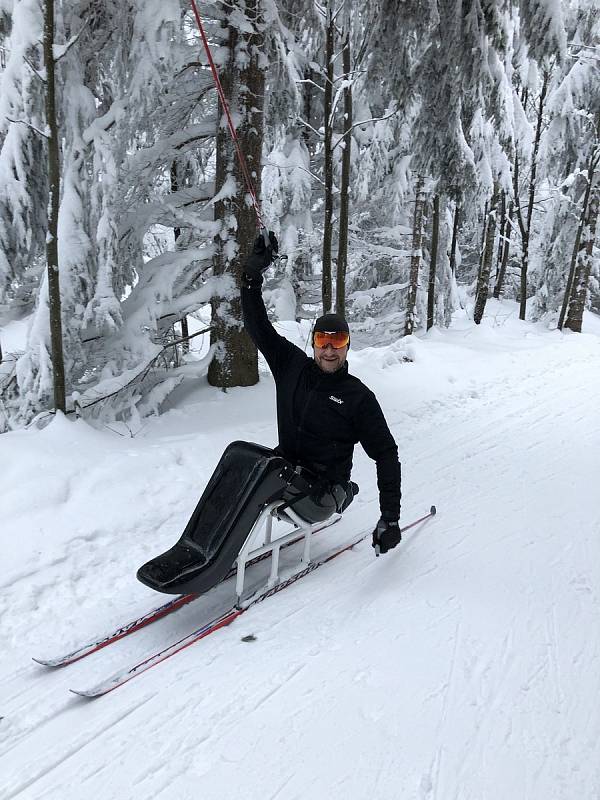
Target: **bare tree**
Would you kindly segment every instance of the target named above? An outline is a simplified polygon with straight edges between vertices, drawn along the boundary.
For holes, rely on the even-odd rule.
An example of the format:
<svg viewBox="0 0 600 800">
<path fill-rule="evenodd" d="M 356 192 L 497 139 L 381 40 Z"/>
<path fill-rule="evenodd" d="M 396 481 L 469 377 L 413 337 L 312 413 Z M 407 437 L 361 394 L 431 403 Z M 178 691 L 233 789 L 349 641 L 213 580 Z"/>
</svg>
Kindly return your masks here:
<svg viewBox="0 0 600 800">
<path fill-rule="evenodd" d="M 499 271 L 502 258 L 504 241 L 504 237 L 507 221 L 506 193 L 503 188 L 500 193 L 500 222 L 497 253 L 496 268 L 496 279 Z"/>
<path fill-rule="evenodd" d="M 180 321 L 181 329 L 181 337 L 183 340 L 181 346 L 184 354 L 189 352 L 189 332 L 187 316 L 183 315 Z M 175 193 L 179 191 L 180 186 L 177 161 L 175 160 L 171 163 L 170 176 L 171 192 Z M 181 230 L 179 226 L 174 226 L 174 233 L 175 249 L 177 249 L 177 245 L 181 234 Z"/>
<path fill-rule="evenodd" d="M 418 175 L 415 191 L 415 206 L 413 220 L 413 233 L 409 283 L 405 324 L 405 335 L 412 335 L 416 326 L 416 304 L 419 285 L 420 269 L 422 253 L 423 219 L 426 196 L 424 190 L 424 176 Z"/>
<path fill-rule="evenodd" d="M 504 284 L 510 249 L 511 236 L 513 227 L 514 201 L 510 200 L 508 211 L 503 230 L 504 232 L 500 239 L 499 251 L 502 254 L 497 274 L 493 295 L 495 299 L 499 299 L 503 288 Z"/>
<path fill-rule="evenodd" d="M 433 207 L 432 230 L 430 261 L 428 288 L 427 317 L 427 331 L 433 326 L 434 322 L 435 294 L 435 290 L 437 266 L 437 260 L 439 237 L 440 209 L 440 204 L 439 195 L 436 193 L 433 198 Z"/>
<path fill-rule="evenodd" d="M 458 237 L 460 214 L 460 203 L 458 198 L 455 203 L 453 219 L 453 227 L 450 251 L 449 254 L 450 267 L 452 275 L 455 276 L 456 266 L 456 256 Z"/>
<path fill-rule="evenodd" d="M 587 181 L 571 259 L 570 269 L 558 323 L 558 329 L 562 330 L 568 310 L 572 320 L 574 318 L 570 310 L 570 304 L 572 300 L 574 286 L 576 286 L 576 275 L 579 271 L 579 280 L 583 277 L 578 266 L 584 259 L 584 255 L 587 245 L 587 238 L 584 234 L 587 221 L 595 173 L 600 161 L 600 145 L 596 144 L 592 149 L 587 167 Z M 576 305 L 574 311 L 576 316 L 578 311 Z M 587 278 L 585 282 L 587 288 Z"/>
<path fill-rule="evenodd" d="M 535 198 L 538 157 L 542 130 L 544 109 L 549 79 L 549 74 L 546 70 L 543 75 L 542 86 L 538 102 L 536 127 L 531 162 L 526 215 L 524 220 L 519 198 L 519 172 L 520 166 L 518 152 L 516 155 L 513 176 L 513 185 L 516 216 L 521 234 L 522 246 L 522 253 L 520 287 L 520 319 L 525 320 L 526 314 L 527 292 L 527 283 L 529 260 L 529 251 L 531 235 L 531 227 Z"/>
<path fill-rule="evenodd" d="M 350 80 L 351 66 L 351 50 L 350 46 L 351 36 L 350 0 L 345 0 L 344 34 L 342 49 L 343 56 L 344 90 L 343 140 L 341 142 L 343 149 L 340 194 L 339 232 L 338 245 L 336 292 L 336 312 L 345 317 L 345 288 L 348 254 L 348 239 L 351 155 L 353 114 L 352 101 L 352 85 Z"/>
<path fill-rule="evenodd" d="M 479 259 L 477 279 L 477 284 L 479 284 L 483 267 L 483 263 L 485 252 L 485 248 L 486 236 L 489 212 L 489 201 L 486 200 L 484 209 L 480 249 L 479 254 Z"/>
<path fill-rule="evenodd" d="M 496 190 L 492 197 L 487 218 L 487 223 L 485 233 L 485 242 L 478 281 L 475 305 L 474 310 L 474 323 L 480 324 L 484 313 L 489 291 L 489 283 L 494 254 L 494 250 L 496 219 L 496 212 L 498 201 L 498 194 Z"/>
<path fill-rule="evenodd" d="M 56 106 L 55 60 L 53 52 L 54 36 L 54 0 L 46 0 L 44 7 L 43 53 L 45 72 L 45 105 L 48 145 L 48 174 L 49 186 L 46 249 L 50 327 L 53 374 L 54 404 L 56 410 L 66 412 L 65 370 L 64 362 L 58 254 L 58 217 L 60 198 L 60 167 L 59 134 Z"/>
<path fill-rule="evenodd" d="M 332 310 L 332 276 L 331 259 L 333 208 L 333 152 L 332 148 L 333 130 L 333 95 L 335 24 L 334 17 L 334 0 L 327 0 L 326 17 L 326 55 L 324 101 L 324 168 L 325 190 L 325 207 L 322 258 L 322 302 L 324 315 Z"/>
<path fill-rule="evenodd" d="M 600 184 L 597 185 L 591 190 L 586 221 L 581 236 L 576 261 L 576 265 L 565 326 L 575 332 L 581 332 L 584 311 L 587 297 L 587 293 L 593 260 L 593 250 L 595 242 L 598 216 L 600 205 Z"/>
</svg>

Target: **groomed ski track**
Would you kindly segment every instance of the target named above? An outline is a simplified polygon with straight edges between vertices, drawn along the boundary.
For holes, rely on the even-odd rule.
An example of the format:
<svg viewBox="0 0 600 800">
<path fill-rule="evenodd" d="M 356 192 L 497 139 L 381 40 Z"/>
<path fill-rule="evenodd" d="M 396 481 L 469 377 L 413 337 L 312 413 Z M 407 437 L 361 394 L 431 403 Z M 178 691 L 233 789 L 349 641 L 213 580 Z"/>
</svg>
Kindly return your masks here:
<svg viewBox="0 0 600 800">
<path fill-rule="evenodd" d="M 46 431 L 10 433 L 0 438 L 3 471 L 2 578 L 0 690 L 0 800 L 148 799 L 309 800 L 592 800 L 600 796 L 600 507 L 597 496 L 600 467 L 600 332 L 567 337 L 513 320 L 514 304 L 492 304 L 480 329 L 463 319 L 447 334 L 351 354 L 351 367 L 378 394 L 397 440 L 403 464 L 403 520 L 408 521 L 435 502 L 439 514 L 423 528 L 408 533 L 398 551 L 375 560 L 368 541 L 245 614 L 238 623 L 193 646 L 114 693 L 91 704 L 68 694 L 68 686 L 91 684 L 119 666 L 197 627 L 194 604 L 67 669 L 49 673 L 29 661 L 40 650 L 59 650 L 148 607 L 156 597 L 133 579 L 137 565 L 177 536 L 221 450 L 233 438 L 274 441 L 274 396 L 269 377 L 253 389 L 223 394 L 201 387 L 132 440 L 57 420 Z M 350 513 L 331 531 L 334 545 L 377 520 L 374 465 L 357 451 L 354 474 L 362 489 Z M 415 356 L 414 364 L 401 363 L 407 351 Z"/>
</svg>

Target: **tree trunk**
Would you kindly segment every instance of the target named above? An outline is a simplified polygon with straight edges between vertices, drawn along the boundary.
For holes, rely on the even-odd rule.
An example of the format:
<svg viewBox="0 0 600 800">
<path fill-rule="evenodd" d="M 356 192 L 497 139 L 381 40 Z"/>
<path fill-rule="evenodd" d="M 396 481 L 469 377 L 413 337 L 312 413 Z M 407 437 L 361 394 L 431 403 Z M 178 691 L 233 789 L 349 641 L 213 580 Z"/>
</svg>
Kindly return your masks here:
<svg viewBox="0 0 600 800">
<path fill-rule="evenodd" d="M 313 80 L 313 69 L 309 66 L 304 69 L 304 78 L 305 82 L 302 89 L 303 107 L 304 119 L 310 126 L 312 117 L 312 105 L 313 85 L 309 82 Z M 311 141 L 312 139 L 310 130 L 307 126 L 303 126 L 302 131 L 302 137 L 309 153 L 312 155 Z"/>
<path fill-rule="evenodd" d="M 529 267 L 529 252 L 531 233 L 531 225 L 535 200 L 537 165 L 543 122 L 543 114 L 549 78 L 549 73 L 544 72 L 542 87 L 538 103 L 536 129 L 531 164 L 526 221 L 524 222 L 518 195 L 518 171 L 519 165 L 518 154 L 515 159 L 514 189 L 515 197 L 515 206 L 522 239 L 522 255 L 520 285 L 520 311 L 519 316 L 521 320 L 525 320 L 526 314 L 528 265 Z"/>
<path fill-rule="evenodd" d="M 504 236 L 502 244 L 502 258 L 498 272 L 493 295 L 495 299 L 499 299 L 503 288 L 510 249 L 510 242 L 513 224 L 514 203 L 511 199 L 509 206 L 508 213 L 504 230 Z"/>
<path fill-rule="evenodd" d="M 565 326 L 575 332 L 581 332 L 584 310 L 586 305 L 588 286 L 593 260 L 593 250 L 595 242 L 598 216 L 600 205 L 600 183 L 591 190 L 586 224 L 582 234 L 577 260 L 571 296 Z"/>
<path fill-rule="evenodd" d="M 416 326 L 416 305 L 419 282 L 419 276 L 422 253 L 422 233 L 423 213 L 425 201 L 424 184 L 424 176 L 418 175 L 415 192 L 415 207 L 413 219 L 413 232 L 409 284 L 405 325 L 405 335 L 412 335 Z"/>
<path fill-rule="evenodd" d="M 587 216 L 596 163 L 597 153 L 595 147 L 588 163 L 586 191 L 585 189 L 582 207 L 573 250 L 568 278 L 558 323 L 558 329 L 562 330 L 572 294 L 576 270 L 583 232 Z"/>
<path fill-rule="evenodd" d="M 427 320 L 427 331 L 433 326 L 434 322 L 435 294 L 435 289 L 437 266 L 437 259 L 439 236 L 440 204 L 439 199 L 439 195 L 435 194 L 433 198 L 433 208 L 432 231 L 430 262 L 428 289 Z"/>
<path fill-rule="evenodd" d="M 256 195 L 260 195 L 261 157 L 263 137 L 263 108 L 265 77 L 264 71 L 259 65 L 264 44 L 263 25 L 260 16 L 260 0 L 245 0 L 236 5 L 237 12 L 245 13 L 246 21 L 251 24 L 252 30 L 241 33 L 230 24 L 228 32 L 229 56 L 220 73 L 225 96 L 232 111 L 238 120 L 237 133 L 241 150 L 245 157 Z M 214 263 L 214 275 L 220 275 L 226 272 L 231 275 L 239 288 L 245 258 L 257 234 L 257 219 L 252 203 L 248 202 L 248 192 L 223 115 L 225 111 L 220 107 L 220 121 L 217 134 L 216 193 L 220 192 L 228 179 L 233 176 L 236 186 L 236 195 L 225 197 L 215 204 L 215 218 L 221 222 L 221 233 L 215 238 L 216 252 Z M 230 387 L 252 385 L 258 382 L 257 351 L 242 325 L 240 294 L 236 292 L 233 297 L 214 298 L 212 302 L 212 320 L 211 343 L 218 346 L 208 372 L 209 383 L 225 389 Z M 222 9 L 225 20 L 231 12 L 229 5 L 223 4 Z M 231 250 L 232 239 L 237 246 Z"/>
<path fill-rule="evenodd" d="M 343 124 L 344 134 L 342 162 L 339 231 L 337 269 L 336 292 L 336 312 L 345 317 L 346 278 L 348 254 L 348 235 L 350 192 L 351 148 L 352 142 L 351 128 L 353 123 L 352 87 L 349 82 L 351 69 L 350 31 L 350 0 L 345 0 L 345 13 L 343 55 L 343 71 L 348 82 L 344 89 L 344 113 Z"/>
<path fill-rule="evenodd" d="M 333 207 L 333 163 L 332 142 L 333 124 L 332 111 L 334 67 L 333 61 L 334 53 L 334 40 L 335 30 L 333 14 L 333 0 L 328 0 L 327 5 L 326 36 L 326 73 L 324 99 L 324 167 L 325 189 L 325 205 L 322 262 L 322 294 L 323 314 L 330 313 L 332 305 L 332 279 L 331 258 Z"/>
<path fill-rule="evenodd" d="M 44 10 L 43 54 L 46 77 L 45 109 L 48 132 L 48 171 L 49 185 L 48 208 L 48 221 L 46 243 L 49 311 L 53 373 L 54 405 L 56 410 L 66 412 L 65 376 L 59 275 L 57 230 L 60 195 L 60 169 L 59 134 L 56 110 L 55 64 L 53 52 L 54 32 L 54 0 L 46 0 Z"/>
<path fill-rule="evenodd" d="M 558 322 L 558 329 L 562 330 L 563 328 L 572 293 L 580 248 L 582 234 L 585 223 L 591 187 L 589 182 L 584 196 L 583 205 L 577 230 L 573 249 L 568 277 Z"/>
<path fill-rule="evenodd" d="M 500 224 L 496 265 L 496 281 L 497 283 L 498 275 L 500 270 L 504 248 L 504 239 L 507 221 L 506 196 L 505 190 L 503 188 L 500 195 Z"/>
<path fill-rule="evenodd" d="M 187 316 L 183 316 L 181 322 L 181 332 L 182 338 L 188 339 L 186 338 L 189 337 L 189 328 Z M 189 341 L 183 341 L 182 344 L 182 353 L 189 353 Z"/>
<path fill-rule="evenodd" d="M 489 211 L 489 204 L 487 200 L 485 204 L 482 231 L 482 237 L 481 241 L 479 263 L 478 268 L 477 281 L 477 285 L 479 285 L 483 268 L 483 264 L 485 253 L 485 247 L 487 227 L 488 223 Z"/>
<path fill-rule="evenodd" d="M 480 277 L 479 276 L 474 312 L 474 322 L 479 325 L 483 317 L 486 303 L 488 298 L 489 284 L 494 253 L 494 247 L 496 220 L 496 211 L 498 200 L 498 194 L 495 192 L 491 200 L 488 216 L 485 237 L 485 244 Z"/>
<path fill-rule="evenodd" d="M 177 192 L 180 188 L 177 165 L 177 161 L 175 159 L 171 165 L 170 175 L 171 187 L 171 192 Z M 187 317 L 184 315 L 181 320 L 181 338 L 189 337 L 189 331 Z M 178 249 L 177 244 L 181 234 L 181 227 L 175 226 L 173 230 L 174 234 L 175 250 Z M 189 353 L 189 341 L 183 341 L 181 345 L 181 351 L 183 355 Z"/>
<path fill-rule="evenodd" d="M 460 205 L 458 199 L 455 204 L 454 212 L 453 227 L 450 252 L 449 254 L 450 268 L 453 277 L 456 271 L 456 255 L 458 238 L 460 211 Z"/>
</svg>

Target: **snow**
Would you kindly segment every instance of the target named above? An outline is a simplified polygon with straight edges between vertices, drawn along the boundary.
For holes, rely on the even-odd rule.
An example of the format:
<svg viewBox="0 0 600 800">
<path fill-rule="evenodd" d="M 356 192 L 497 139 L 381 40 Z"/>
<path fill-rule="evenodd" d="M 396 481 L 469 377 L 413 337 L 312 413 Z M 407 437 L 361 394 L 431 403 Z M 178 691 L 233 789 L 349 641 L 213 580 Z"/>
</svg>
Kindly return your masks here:
<svg viewBox="0 0 600 800">
<path fill-rule="evenodd" d="M 600 514 L 596 495 L 600 461 L 600 321 L 586 314 L 583 334 L 560 333 L 519 320 L 516 304 L 489 300 L 481 327 L 460 311 L 448 332 L 436 329 L 403 342 L 350 351 L 350 368 L 376 392 L 398 443 L 403 464 L 403 521 L 405 525 L 437 503 L 437 518 L 406 534 L 398 549 L 376 560 L 368 541 L 253 610 L 232 625 L 102 699 L 88 703 L 67 693 L 68 687 L 83 688 L 192 630 L 199 611 L 193 605 L 71 667 L 50 673 L 34 665 L 29 657 L 55 654 L 163 601 L 134 578 L 136 567 L 178 538 L 223 448 L 237 437 L 272 445 L 276 439 L 274 386 L 263 362 L 258 386 L 221 392 L 200 380 L 182 383 L 169 397 L 170 409 L 132 438 L 57 417 L 47 429 L 18 431 L 0 436 L 2 470 L 1 605 L 0 799 L 161 798 L 250 800 L 308 798 L 481 800 L 591 798 L 600 796 L 600 628 Z M 378 513 L 374 466 L 359 448 L 353 475 L 362 489 L 350 510 L 318 546 L 329 547 L 375 525 Z M 304 345 L 307 324 L 282 323 L 282 333 Z"/>
<path fill-rule="evenodd" d="M 13 320 L 9 322 L 0 329 L 0 343 L 2 347 L 3 353 L 11 353 L 23 351 L 26 346 L 28 325 L 29 319 L 21 319 L 19 320 Z"/>
</svg>

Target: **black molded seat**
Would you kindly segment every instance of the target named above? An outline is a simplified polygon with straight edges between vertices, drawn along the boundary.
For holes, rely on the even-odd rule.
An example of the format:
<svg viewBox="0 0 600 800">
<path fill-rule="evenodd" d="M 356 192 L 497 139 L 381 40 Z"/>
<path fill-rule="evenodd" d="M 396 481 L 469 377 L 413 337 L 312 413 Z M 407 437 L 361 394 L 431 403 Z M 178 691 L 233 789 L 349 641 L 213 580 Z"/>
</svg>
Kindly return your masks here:
<svg viewBox="0 0 600 800">
<path fill-rule="evenodd" d="M 268 448 L 245 442 L 234 442 L 227 447 L 204 491 L 180 539 L 175 546 L 144 564 L 137 572 L 137 579 L 154 590 L 173 594 L 205 592 L 225 577 L 267 501 L 272 501 L 283 495 L 287 483 L 281 473 L 287 462 Z"/>
<path fill-rule="evenodd" d="M 321 482 L 309 471 L 295 467 L 273 451 L 257 444 L 235 441 L 227 447 L 207 485 L 179 541 L 168 550 L 152 559 L 138 569 L 137 578 L 152 589 L 171 594 L 206 592 L 224 578 L 230 570 L 250 532 L 266 505 L 280 499 L 304 520 L 310 523 L 324 521 L 337 511 L 343 510 L 352 500 L 353 492 L 338 485 L 332 487 Z"/>
</svg>

